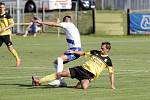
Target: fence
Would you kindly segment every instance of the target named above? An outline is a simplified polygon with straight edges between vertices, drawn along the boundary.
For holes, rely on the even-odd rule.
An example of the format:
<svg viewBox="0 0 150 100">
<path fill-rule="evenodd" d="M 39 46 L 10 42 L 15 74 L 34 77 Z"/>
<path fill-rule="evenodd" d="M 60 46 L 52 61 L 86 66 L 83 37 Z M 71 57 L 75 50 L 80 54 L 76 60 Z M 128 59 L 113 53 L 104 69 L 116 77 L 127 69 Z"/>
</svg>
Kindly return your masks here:
<svg viewBox="0 0 150 100">
<path fill-rule="evenodd" d="M 80 34 L 87 34 L 92 33 L 93 26 L 92 13 L 93 13 L 92 10 L 86 11 L 80 11 L 76 10 L 79 9 L 78 6 L 77 2 L 73 2 L 73 5 L 74 9 L 70 10 L 56 10 L 48 11 L 44 8 L 47 7 L 47 2 L 43 2 L 42 10 L 38 11 L 34 13 L 24 13 L 24 7 L 25 3 L 21 3 L 23 4 L 18 8 L 16 4 L 16 2 L 8 2 L 6 3 L 5 3 L 10 13 L 14 19 L 16 24 L 14 28 L 13 29 L 13 33 L 19 33 L 23 34 L 24 33 L 27 26 L 29 22 L 33 15 L 35 15 L 42 19 L 44 21 L 57 21 L 58 17 L 61 21 L 62 19 L 62 17 L 66 15 L 70 15 L 72 17 L 73 21 L 74 24 L 78 27 L 80 32 L 82 33 Z M 43 26 L 43 32 L 50 33 L 59 31 L 62 32 L 61 30 L 58 30 L 58 28 L 51 28 L 47 26 Z M 17 13 L 20 15 L 18 17 Z M 19 17 L 19 21 L 18 19 Z M 19 14 L 18 12 L 19 11 Z"/>
<path fill-rule="evenodd" d="M 126 12 L 127 8 L 134 10 L 150 10 L 150 0 L 96 0 L 96 8 L 98 9 L 102 9 L 102 10 L 106 9 L 111 10 L 125 10 Z"/>
</svg>

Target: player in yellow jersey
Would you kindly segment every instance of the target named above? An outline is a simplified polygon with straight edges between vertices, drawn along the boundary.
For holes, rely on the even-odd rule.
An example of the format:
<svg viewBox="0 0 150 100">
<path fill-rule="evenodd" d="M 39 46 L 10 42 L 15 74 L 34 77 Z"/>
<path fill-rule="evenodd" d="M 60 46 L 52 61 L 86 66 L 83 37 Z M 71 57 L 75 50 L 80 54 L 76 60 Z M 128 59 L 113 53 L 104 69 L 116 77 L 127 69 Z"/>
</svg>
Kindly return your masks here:
<svg viewBox="0 0 150 100">
<path fill-rule="evenodd" d="M 21 63 L 21 60 L 18 55 L 15 49 L 13 48 L 11 38 L 11 29 L 14 25 L 14 21 L 12 17 L 5 11 L 6 7 L 5 9 L 5 4 L 1 2 L 0 3 L 0 48 L 2 44 L 5 43 L 6 44 L 8 49 L 13 55 L 16 59 L 16 67 L 19 67 Z"/>
<path fill-rule="evenodd" d="M 109 52 L 111 48 L 111 44 L 108 42 L 102 42 L 101 45 L 100 50 L 91 50 L 90 52 L 78 51 L 68 51 L 68 52 L 76 54 L 87 57 L 88 59 L 82 66 L 78 66 L 71 68 L 68 69 L 58 73 L 53 73 L 55 74 L 48 75 L 40 79 L 38 79 L 32 76 L 32 82 L 34 86 L 39 86 L 41 83 L 56 79 L 60 77 L 69 77 L 78 79 L 79 81 L 75 87 L 77 88 L 86 89 L 89 87 L 91 80 L 97 79 L 100 75 L 101 73 L 105 68 L 108 69 L 109 75 L 111 86 L 112 89 L 115 89 L 114 71 L 114 69 L 112 65 L 112 62 L 108 55 Z"/>
</svg>

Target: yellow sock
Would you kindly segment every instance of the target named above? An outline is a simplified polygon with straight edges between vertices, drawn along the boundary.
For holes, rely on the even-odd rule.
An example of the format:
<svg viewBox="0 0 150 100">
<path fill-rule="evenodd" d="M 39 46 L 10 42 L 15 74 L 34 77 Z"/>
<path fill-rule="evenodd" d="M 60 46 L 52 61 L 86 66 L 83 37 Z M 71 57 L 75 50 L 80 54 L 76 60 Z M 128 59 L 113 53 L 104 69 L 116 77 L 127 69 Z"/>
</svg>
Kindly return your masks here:
<svg viewBox="0 0 150 100">
<path fill-rule="evenodd" d="M 17 60 L 20 59 L 16 50 L 14 49 L 12 49 L 11 52 L 13 55 Z"/>
<path fill-rule="evenodd" d="M 57 79 L 56 73 L 52 73 L 54 74 L 48 75 L 44 77 L 39 80 L 39 83 L 42 83 L 50 81 Z"/>
</svg>

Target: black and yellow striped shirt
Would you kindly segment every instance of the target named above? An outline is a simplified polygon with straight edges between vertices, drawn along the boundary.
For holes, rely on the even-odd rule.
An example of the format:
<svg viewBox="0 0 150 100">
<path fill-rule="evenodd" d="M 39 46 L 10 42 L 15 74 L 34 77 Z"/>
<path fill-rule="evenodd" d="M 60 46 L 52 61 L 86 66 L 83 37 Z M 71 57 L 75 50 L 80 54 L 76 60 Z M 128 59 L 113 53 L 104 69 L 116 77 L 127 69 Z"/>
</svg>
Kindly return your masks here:
<svg viewBox="0 0 150 100">
<path fill-rule="evenodd" d="M 3 13 L 5 14 L 0 15 L 0 35 L 2 36 L 3 35 L 7 35 L 11 34 L 11 30 L 9 29 L 8 29 L 3 32 L 1 32 L 1 29 L 7 27 L 12 24 L 14 24 L 14 20 L 13 19 L 8 13 Z"/>
<path fill-rule="evenodd" d="M 98 78 L 102 71 L 106 68 L 107 68 L 110 73 L 113 73 L 113 68 L 111 59 L 107 56 L 109 55 L 101 55 L 101 52 L 97 50 L 92 50 L 89 52 L 85 53 L 85 56 L 89 58 L 90 59 L 83 64 L 83 68 L 94 74 L 94 79 Z"/>
</svg>

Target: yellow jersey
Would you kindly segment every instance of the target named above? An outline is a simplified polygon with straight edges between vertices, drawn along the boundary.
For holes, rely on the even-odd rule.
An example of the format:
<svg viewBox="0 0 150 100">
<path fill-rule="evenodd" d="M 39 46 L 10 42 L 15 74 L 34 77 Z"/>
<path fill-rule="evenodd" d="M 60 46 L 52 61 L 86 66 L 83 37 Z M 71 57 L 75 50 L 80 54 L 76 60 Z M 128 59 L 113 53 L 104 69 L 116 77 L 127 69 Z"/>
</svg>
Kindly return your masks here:
<svg viewBox="0 0 150 100">
<path fill-rule="evenodd" d="M 8 29 L 2 32 L 1 33 L 1 29 L 7 27 L 11 24 L 14 24 L 14 20 L 13 19 L 8 13 L 3 13 L 5 14 L 0 15 L 0 34 L 1 36 L 6 35 L 10 35 L 11 33 L 11 29 Z"/>
<path fill-rule="evenodd" d="M 107 68 L 110 73 L 113 73 L 113 68 L 111 59 L 107 56 L 109 55 L 101 55 L 101 51 L 95 50 L 91 50 L 90 52 L 86 52 L 85 55 L 86 58 L 87 56 L 89 60 L 85 62 L 82 66 L 83 66 L 83 68 L 87 70 L 93 74 L 94 74 L 94 78 L 92 79 L 94 79 L 98 78 L 102 71 L 106 68 Z"/>
</svg>

